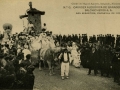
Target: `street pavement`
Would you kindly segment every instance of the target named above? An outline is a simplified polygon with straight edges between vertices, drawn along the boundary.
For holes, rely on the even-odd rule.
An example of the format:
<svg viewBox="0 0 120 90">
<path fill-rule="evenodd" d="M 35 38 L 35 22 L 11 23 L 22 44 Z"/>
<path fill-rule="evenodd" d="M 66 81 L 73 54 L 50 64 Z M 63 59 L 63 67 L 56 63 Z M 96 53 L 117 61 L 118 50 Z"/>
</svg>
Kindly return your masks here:
<svg viewBox="0 0 120 90">
<path fill-rule="evenodd" d="M 101 77 L 99 73 L 97 76 L 94 76 L 93 70 L 91 74 L 92 75 L 87 75 L 88 69 L 84 68 L 80 67 L 82 68 L 76 68 L 72 66 L 70 66 L 70 72 L 69 77 L 70 75 L 69 79 L 62 80 L 60 74 L 60 70 L 56 69 L 55 68 L 55 72 L 56 74 L 52 76 L 49 75 L 49 70 L 47 69 L 40 71 L 39 70 L 37 67 L 34 72 L 35 77 L 34 90 L 120 90 L 120 86 L 117 83 L 113 82 L 113 78 Z"/>
</svg>

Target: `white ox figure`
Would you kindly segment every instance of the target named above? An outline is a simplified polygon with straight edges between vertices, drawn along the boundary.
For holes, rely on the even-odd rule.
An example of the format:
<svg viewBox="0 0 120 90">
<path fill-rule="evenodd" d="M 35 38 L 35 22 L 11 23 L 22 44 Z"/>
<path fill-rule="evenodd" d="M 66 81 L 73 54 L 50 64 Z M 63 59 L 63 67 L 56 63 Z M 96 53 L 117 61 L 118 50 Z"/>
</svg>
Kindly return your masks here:
<svg viewBox="0 0 120 90">
<path fill-rule="evenodd" d="M 55 47 L 54 40 L 49 36 L 47 36 L 43 33 L 41 33 L 38 39 L 33 41 L 31 44 L 32 50 L 35 51 L 37 50 L 41 52 L 38 53 L 40 57 L 39 59 L 44 61 L 42 62 L 47 62 L 48 64 L 48 65 L 50 72 L 49 74 L 51 75 L 55 73 L 53 71 L 54 67 L 54 64 L 53 66 L 54 60 L 55 58 L 54 53 L 58 52 L 62 49 L 60 47 L 59 49 Z M 41 70 L 41 62 L 39 62 L 39 70 Z"/>
</svg>

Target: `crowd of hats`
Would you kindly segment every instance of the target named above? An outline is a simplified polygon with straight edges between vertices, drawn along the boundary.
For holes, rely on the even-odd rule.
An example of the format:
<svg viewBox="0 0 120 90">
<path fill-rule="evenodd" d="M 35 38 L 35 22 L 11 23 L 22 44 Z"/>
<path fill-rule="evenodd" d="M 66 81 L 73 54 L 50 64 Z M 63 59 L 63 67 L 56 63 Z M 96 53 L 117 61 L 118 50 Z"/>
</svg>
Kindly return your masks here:
<svg viewBox="0 0 120 90">
<path fill-rule="evenodd" d="M 42 31 L 42 33 L 46 33 L 47 37 L 48 36 L 52 35 L 52 31 L 45 31 L 47 30 L 43 28 Z"/>
<path fill-rule="evenodd" d="M 120 35 L 117 35 L 116 39 L 114 36 L 114 35 L 109 34 L 105 35 L 102 35 L 102 34 L 95 36 L 97 35 L 90 36 L 89 40 L 87 34 L 83 34 L 81 35 L 79 34 L 65 35 L 56 34 L 56 37 L 54 38 L 55 40 L 55 42 L 59 42 L 60 46 L 63 47 L 64 50 L 68 49 L 67 48 L 67 46 L 72 46 L 73 42 L 80 48 L 78 49 L 91 49 L 91 47 L 92 47 L 96 48 L 95 47 L 98 43 L 99 41 L 99 46 L 102 47 L 108 48 L 111 49 L 111 48 L 117 50 L 114 52 L 119 53 L 120 53 Z M 21 41 L 22 45 L 23 44 L 27 43 L 26 42 L 25 40 L 25 43 L 24 43 L 23 39 L 24 40 L 23 36 L 24 37 L 25 35 L 25 37 L 27 36 L 28 38 L 33 36 L 35 36 L 32 34 L 36 34 L 35 37 L 36 36 L 40 36 L 38 35 L 35 32 L 31 33 L 31 36 L 30 34 L 26 34 L 22 32 L 20 33 L 13 34 L 12 39 L 14 40 L 12 41 L 16 41 L 16 37 L 18 36 L 18 41 Z M 18 54 L 14 53 L 4 54 L 3 53 L 1 49 L 0 58 L 3 58 L 4 57 L 7 61 L 8 59 L 11 60 Z M 52 31 L 45 31 L 47 30 L 43 28 L 41 33 L 45 33 L 47 36 L 51 36 L 52 35 Z M 23 53 L 21 53 L 20 55 L 19 53 L 19 58 L 23 56 Z M 28 54 L 27 58 L 31 57 Z M 13 47 L 14 45 L 14 42 L 13 44 L 13 45 L 11 44 Z M 32 66 L 30 66 L 28 67 L 32 68 Z M 92 44 L 90 47 L 91 42 Z"/>
<path fill-rule="evenodd" d="M 80 34 L 82 35 L 78 34 L 74 34 L 70 35 L 71 34 L 66 35 L 56 34 L 56 38 L 55 39 L 57 43 L 58 41 L 61 46 L 66 46 L 67 45 L 72 46 L 72 42 L 74 42 L 79 46 L 83 45 L 81 46 L 86 47 L 88 47 L 92 42 L 92 44 L 96 44 L 97 46 L 98 43 L 103 46 L 111 46 L 111 47 L 116 49 L 119 48 L 120 48 L 120 35 L 118 35 L 115 37 L 114 35 L 108 34 L 104 35 L 102 34 L 90 36 L 88 38 L 87 34 Z"/>
<path fill-rule="evenodd" d="M 17 46 L 14 46 L 15 44 L 7 44 L 5 41 L 5 43 L 1 45 L 0 43 L 0 88 L 1 90 L 6 89 L 15 89 L 13 90 L 20 89 L 24 89 L 26 87 L 24 82 L 25 82 L 27 82 L 28 84 L 29 80 L 28 82 L 26 81 L 25 80 L 26 77 L 27 79 L 28 77 L 31 81 L 31 78 L 32 80 L 34 79 L 33 76 L 34 77 L 33 73 L 32 73 L 35 68 L 34 67 L 32 64 L 27 67 L 25 66 L 29 64 L 27 62 L 23 62 L 27 60 L 23 60 L 24 56 L 24 53 L 21 52 L 17 53 Z M 21 66 L 22 67 L 26 67 L 25 70 L 26 70 L 25 72 L 24 69 L 23 70 L 21 69 L 22 72 L 20 72 L 19 73 L 19 68 L 17 68 Z M 8 48 L 8 52 L 5 53 L 3 50 L 5 49 L 2 47 L 4 47 Z M 31 55 L 29 54 L 25 56 L 27 57 L 25 58 L 30 59 L 31 57 Z M 12 47 L 14 47 L 12 51 L 9 50 L 12 50 L 8 47 L 11 45 L 12 45 Z M 20 60 L 22 60 L 23 63 L 20 66 L 19 61 Z M 29 82 L 31 83 L 34 83 L 34 81 Z M 24 78 L 23 80 L 20 78 Z M 32 85 L 33 88 L 33 84 Z M 27 87 L 29 87 L 28 85 Z M 27 71 L 27 74 L 26 72 Z M 32 77 L 31 76 L 32 74 Z M 22 83 L 19 83 L 20 82 Z"/>
</svg>

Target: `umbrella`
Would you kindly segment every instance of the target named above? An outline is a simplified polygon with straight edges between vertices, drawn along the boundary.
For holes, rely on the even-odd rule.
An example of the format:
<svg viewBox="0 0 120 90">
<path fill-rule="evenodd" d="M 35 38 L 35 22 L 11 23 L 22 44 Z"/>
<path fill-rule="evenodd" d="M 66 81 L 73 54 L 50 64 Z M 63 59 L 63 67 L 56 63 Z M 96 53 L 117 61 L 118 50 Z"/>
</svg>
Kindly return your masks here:
<svg viewBox="0 0 120 90">
<path fill-rule="evenodd" d="M 12 25 L 8 23 L 6 23 L 3 25 L 3 29 L 6 30 L 12 30 Z"/>
</svg>

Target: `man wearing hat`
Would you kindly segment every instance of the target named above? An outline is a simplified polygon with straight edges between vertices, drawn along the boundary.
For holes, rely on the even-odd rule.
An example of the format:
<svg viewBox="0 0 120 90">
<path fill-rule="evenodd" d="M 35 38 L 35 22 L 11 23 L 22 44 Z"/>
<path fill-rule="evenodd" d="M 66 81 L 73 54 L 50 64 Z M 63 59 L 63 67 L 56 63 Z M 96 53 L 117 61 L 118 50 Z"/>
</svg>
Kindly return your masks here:
<svg viewBox="0 0 120 90">
<path fill-rule="evenodd" d="M 13 88 L 13 84 L 15 79 L 15 69 L 13 63 L 14 56 L 12 55 L 5 55 L 6 65 L 4 67 L 5 71 L 6 71 L 4 75 L 4 80 L 5 88 L 8 89 L 12 89 Z"/>
<path fill-rule="evenodd" d="M 98 61 L 98 57 L 97 59 L 98 55 L 96 51 L 95 47 L 92 47 L 92 49 L 90 53 L 90 56 L 88 62 L 89 60 L 89 68 L 88 75 L 92 74 L 91 73 L 91 70 L 94 70 L 94 75 L 97 75 L 97 71 Z"/>
<path fill-rule="evenodd" d="M 48 33 L 49 32 L 44 29 L 42 29 L 42 33 L 41 31 L 39 38 L 41 40 L 46 37 L 46 36 Z"/>
<path fill-rule="evenodd" d="M 21 80 L 24 80 L 22 82 L 24 83 L 24 87 L 23 85 L 22 89 L 27 89 L 25 90 L 29 89 L 27 90 L 32 90 L 34 85 L 34 79 L 35 77 L 33 73 L 34 67 L 31 63 L 30 61 L 31 59 L 31 55 L 29 54 L 26 55 L 26 60 L 23 60 L 21 63 L 21 70 L 25 70 L 25 77 L 22 78 L 25 78 Z"/>
<path fill-rule="evenodd" d="M 111 41 L 111 45 L 114 49 L 115 39 L 114 34 L 113 36 L 112 34 Z"/>
<path fill-rule="evenodd" d="M 33 65 L 29 65 L 27 68 L 26 79 L 25 78 L 26 82 L 25 88 L 29 90 L 33 90 L 34 82 L 35 77 L 33 73 L 33 72 L 35 68 Z"/>
<path fill-rule="evenodd" d="M 108 44 L 107 46 L 106 44 L 105 49 L 102 54 L 101 57 L 102 55 L 102 63 L 101 76 L 103 76 L 103 74 L 107 74 L 106 75 L 108 78 L 110 74 L 110 69 L 112 58 L 112 52 L 110 50 Z"/>
<path fill-rule="evenodd" d="M 112 60 L 112 67 L 113 71 L 114 81 L 115 82 L 119 83 L 120 86 L 120 72 L 119 74 L 120 70 L 120 50 L 116 50 L 115 54 Z"/>
<path fill-rule="evenodd" d="M 61 60 L 61 76 L 63 81 L 65 79 L 65 75 L 68 80 L 69 76 L 69 61 L 70 57 L 69 53 L 67 49 L 67 47 L 65 47 L 58 58 Z"/>
</svg>

